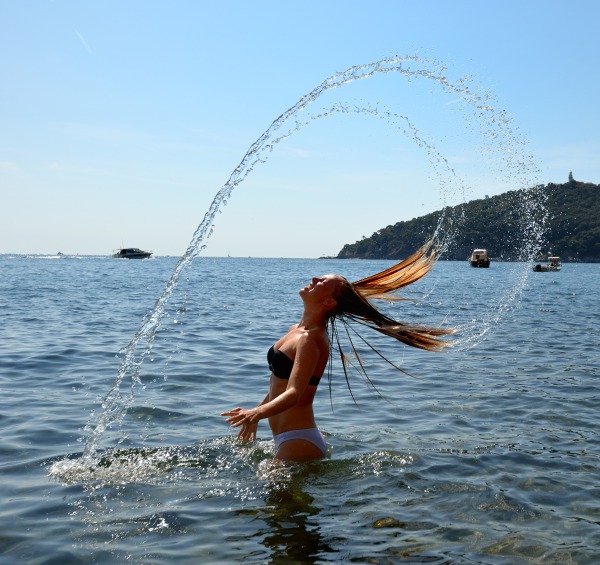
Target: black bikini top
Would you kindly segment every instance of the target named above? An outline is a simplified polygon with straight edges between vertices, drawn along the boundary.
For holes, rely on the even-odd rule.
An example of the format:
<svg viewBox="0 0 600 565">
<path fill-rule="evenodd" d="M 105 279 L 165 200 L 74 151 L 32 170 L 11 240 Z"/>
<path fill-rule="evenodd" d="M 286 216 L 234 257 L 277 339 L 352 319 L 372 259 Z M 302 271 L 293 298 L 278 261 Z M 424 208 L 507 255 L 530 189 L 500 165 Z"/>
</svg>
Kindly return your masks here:
<svg viewBox="0 0 600 565">
<path fill-rule="evenodd" d="M 288 380 L 290 377 L 294 362 L 284 353 L 280 350 L 275 350 L 273 346 L 269 350 L 267 356 L 269 367 L 273 375 L 278 378 Z M 319 384 L 321 377 L 313 375 L 309 381 L 309 385 L 316 386 Z"/>
</svg>

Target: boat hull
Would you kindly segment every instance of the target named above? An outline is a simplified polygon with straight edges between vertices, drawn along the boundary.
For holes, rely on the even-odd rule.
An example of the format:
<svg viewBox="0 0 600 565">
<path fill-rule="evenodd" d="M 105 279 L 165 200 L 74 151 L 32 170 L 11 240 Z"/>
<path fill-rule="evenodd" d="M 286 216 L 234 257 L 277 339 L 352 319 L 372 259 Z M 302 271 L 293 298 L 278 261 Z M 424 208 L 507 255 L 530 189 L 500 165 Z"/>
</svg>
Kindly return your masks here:
<svg viewBox="0 0 600 565">
<path fill-rule="evenodd" d="M 118 250 L 112 254 L 112 258 L 121 259 L 144 259 L 152 257 L 152 252 L 145 251 L 135 248 L 123 248 Z"/>
<path fill-rule="evenodd" d="M 478 268 L 489 268 L 490 264 L 490 260 L 487 249 L 480 248 L 474 249 L 469 259 L 469 263 L 471 267 Z"/>
<path fill-rule="evenodd" d="M 534 272 L 557 272 L 561 270 L 561 262 L 560 257 L 556 256 L 548 257 L 548 263 L 544 264 L 539 263 L 534 266 L 533 269 Z"/>
<path fill-rule="evenodd" d="M 115 254 L 111 257 L 113 258 L 126 259 L 143 259 L 150 258 L 152 254 L 148 253 L 146 254 L 126 255 L 122 255 Z"/>
</svg>

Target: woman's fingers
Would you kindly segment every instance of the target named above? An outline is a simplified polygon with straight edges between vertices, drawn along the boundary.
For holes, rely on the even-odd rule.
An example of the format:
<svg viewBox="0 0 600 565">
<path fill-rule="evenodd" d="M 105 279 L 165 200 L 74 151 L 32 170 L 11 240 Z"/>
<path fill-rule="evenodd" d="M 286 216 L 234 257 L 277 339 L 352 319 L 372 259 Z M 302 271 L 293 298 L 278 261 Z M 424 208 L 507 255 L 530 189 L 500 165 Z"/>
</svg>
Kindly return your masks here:
<svg viewBox="0 0 600 565">
<path fill-rule="evenodd" d="M 219 415 L 224 416 L 229 416 L 226 420 L 227 423 L 232 423 L 237 421 L 240 417 L 240 413 L 243 409 L 239 407 L 230 411 L 224 412 Z"/>
<path fill-rule="evenodd" d="M 242 426 L 237 436 L 245 441 L 251 438 L 256 439 L 256 423 L 251 422 L 252 416 L 250 412 L 239 407 L 229 411 L 221 413 L 221 416 L 227 416 L 225 421 L 230 424 L 233 428 Z"/>
<path fill-rule="evenodd" d="M 225 412 L 221 413 L 221 416 L 227 416 L 226 422 L 231 424 L 233 427 L 237 427 L 242 424 L 245 419 L 247 418 L 247 414 L 245 414 L 243 409 L 238 407 L 230 411 Z"/>
<path fill-rule="evenodd" d="M 249 427 L 245 425 L 239 432 L 237 436 L 239 440 L 246 441 L 252 441 L 256 440 L 256 434 L 257 432 L 256 427 Z"/>
</svg>

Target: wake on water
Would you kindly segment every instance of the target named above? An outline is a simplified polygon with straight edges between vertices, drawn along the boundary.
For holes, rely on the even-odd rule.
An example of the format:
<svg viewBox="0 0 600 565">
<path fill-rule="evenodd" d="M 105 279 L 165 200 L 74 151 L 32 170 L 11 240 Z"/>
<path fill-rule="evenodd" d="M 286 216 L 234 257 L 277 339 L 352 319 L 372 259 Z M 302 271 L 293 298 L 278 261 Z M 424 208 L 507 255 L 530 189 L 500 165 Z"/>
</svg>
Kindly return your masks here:
<svg viewBox="0 0 600 565">
<path fill-rule="evenodd" d="M 163 450 L 148 451 L 114 450 L 106 454 L 97 453 L 99 441 L 108 427 L 121 420 L 133 402 L 142 364 L 151 351 L 168 302 L 186 268 L 206 247 L 206 242 L 212 235 L 216 216 L 227 203 L 235 188 L 253 172 L 256 166 L 265 163 L 274 149 L 293 134 L 315 122 L 339 114 L 368 116 L 381 121 L 408 138 L 426 155 L 438 185 L 442 203 L 457 195 L 466 200 L 466 184 L 450 163 L 407 117 L 378 103 L 352 103 L 336 102 L 312 112 L 310 107 L 326 93 L 378 75 L 400 76 L 408 81 L 427 80 L 443 93 L 459 100 L 467 111 L 466 127 L 476 126 L 480 132 L 485 146 L 481 149 L 492 156 L 505 180 L 515 189 L 530 189 L 516 212 L 516 237 L 521 243 L 521 259 L 526 262 L 533 259 L 539 248 L 545 221 L 543 203 L 534 181 L 536 170 L 531 157 L 524 152 L 524 141 L 518 137 L 506 112 L 497 110 L 492 106 L 489 95 L 479 93 L 468 78 L 450 79 L 446 68 L 438 62 L 414 56 L 394 56 L 372 63 L 354 66 L 329 77 L 280 115 L 250 147 L 225 184 L 219 189 L 203 219 L 194 233 L 187 250 L 177 263 L 171 277 L 153 308 L 123 351 L 123 358 L 111 388 L 103 400 L 97 422 L 86 425 L 85 449 L 81 458 L 57 461 L 50 468 L 50 475 L 67 481 L 109 479 L 112 472 L 127 473 L 132 477 L 162 472 L 166 468 L 186 466 L 188 461 L 211 460 L 211 446 L 204 446 L 199 450 L 170 452 Z M 456 347 L 463 348 L 473 347 L 510 306 L 525 286 L 529 269 L 526 263 L 517 274 L 516 281 L 503 297 L 488 309 L 477 323 L 460 327 Z M 449 249 L 464 220 L 446 207 L 442 211 L 434 238 L 444 251 Z M 130 390 L 123 394 L 120 389 L 128 375 L 130 379 Z"/>
</svg>

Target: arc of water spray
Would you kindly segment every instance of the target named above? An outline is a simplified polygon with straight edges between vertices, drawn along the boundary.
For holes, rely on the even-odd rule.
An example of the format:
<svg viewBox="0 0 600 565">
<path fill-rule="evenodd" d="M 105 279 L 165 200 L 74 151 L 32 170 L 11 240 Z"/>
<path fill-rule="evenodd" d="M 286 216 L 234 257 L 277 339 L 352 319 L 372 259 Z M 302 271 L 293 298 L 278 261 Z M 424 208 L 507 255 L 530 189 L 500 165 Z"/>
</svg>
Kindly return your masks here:
<svg viewBox="0 0 600 565">
<path fill-rule="evenodd" d="M 102 411 L 95 427 L 86 426 L 87 437 L 83 457 L 91 457 L 96 450 L 99 439 L 108 426 L 120 420 L 133 400 L 134 387 L 140 383 L 139 371 L 144 360 L 151 350 L 168 301 L 179 281 L 181 274 L 206 247 L 205 241 L 212 235 L 215 216 L 227 202 L 233 191 L 253 170 L 256 164 L 264 162 L 268 158 L 265 154 L 304 125 L 296 120 L 294 126 L 274 137 L 292 117 L 303 110 L 326 92 L 350 83 L 380 74 L 397 73 L 411 79 L 422 78 L 435 80 L 445 91 L 459 95 L 467 104 L 475 108 L 490 130 L 498 129 L 504 131 L 510 128 L 509 122 L 504 113 L 497 114 L 488 103 L 487 98 L 471 92 L 464 79 L 452 84 L 444 74 L 446 69 L 438 62 L 413 56 L 393 56 L 376 62 L 353 66 L 326 79 L 317 87 L 300 98 L 297 103 L 281 114 L 250 147 L 225 184 L 219 189 L 203 219 L 195 231 L 186 251 L 176 264 L 172 275 L 150 314 L 145 317 L 140 327 L 124 350 L 124 356 L 110 390 L 101 405 Z M 127 399 L 123 399 L 120 389 L 127 372 L 131 372 L 131 391 Z M 146 345 L 140 356 L 135 356 L 138 345 L 145 340 Z M 406 67 L 413 63 L 417 68 Z"/>
</svg>

